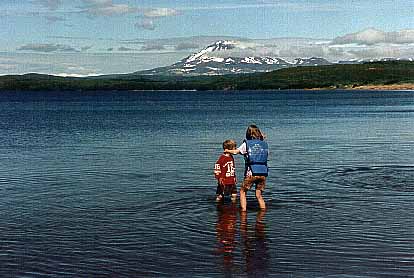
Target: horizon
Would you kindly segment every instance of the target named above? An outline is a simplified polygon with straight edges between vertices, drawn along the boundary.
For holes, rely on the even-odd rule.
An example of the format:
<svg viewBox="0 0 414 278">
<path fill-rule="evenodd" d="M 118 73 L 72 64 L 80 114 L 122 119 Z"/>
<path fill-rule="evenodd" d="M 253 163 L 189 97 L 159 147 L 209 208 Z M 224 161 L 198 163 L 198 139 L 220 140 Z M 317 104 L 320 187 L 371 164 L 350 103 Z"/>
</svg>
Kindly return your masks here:
<svg viewBox="0 0 414 278">
<path fill-rule="evenodd" d="M 389 58 L 414 58 L 414 20 L 412 16 L 414 4 L 403 1 L 387 1 L 380 3 L 371 0 L 360 3 L 341 1 L 291 1 L 254 0 L 238 1 L 211 1 L 207 4 L 202 1 L 173 1 L 159 0 L 155 1 L 97 0 L 29 0 L 18 2 L 7 0 L 0 3 L 1 46 L 0 51 L 0 75 L 12 74 L 37 73 L 67 76 L 81 76 L 126 73 L 170 65 L 220 39 L 230 39 L 245 45 L 238 55 L 245 53 L 278 57 L 288 59 L 312 57 L 320 57 L 331 61 L 338 60 Z"/>
</svg>

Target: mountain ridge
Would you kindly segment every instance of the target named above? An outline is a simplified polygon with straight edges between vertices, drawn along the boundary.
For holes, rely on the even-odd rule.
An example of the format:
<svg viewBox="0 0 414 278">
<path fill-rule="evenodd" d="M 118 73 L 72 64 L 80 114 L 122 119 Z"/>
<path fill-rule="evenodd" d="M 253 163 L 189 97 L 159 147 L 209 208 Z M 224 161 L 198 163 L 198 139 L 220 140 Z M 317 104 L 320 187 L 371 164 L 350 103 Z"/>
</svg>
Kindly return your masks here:
<svg viewBox="0 0 414 278">
<path fill-rule="evenodd" d="M 220 40 L 191 55 L 172 65 L 153 69 L 135 72 L 134 74 L 145 75 L 186 75 L 190 76 L 201 75 L 218 75 L 246 73 L 267 72 L 284 68 L 299 66 L 309 66 L 326 65 L 333 64 L 325 59 L 317 57 L 305 58 L 296 58 L 291 62 L 279 57 L 269 56 L 233 56 L 230 50 L 244 50 L 238 46 L 238 42 L 226 40 Z"/>
<path fill-rule="evenodd" d="M 188 56 L 180 61 L 169 66 L 160 67 L 148 70 L 138 71 L 131 74 L 136 75 L 154 75 L 177 76 L 202 76 L 236 74 L 245 74 L 252 73 L 269 72 L 286 68 L 308 66 L 315 66 L 341 64 L 358 64 L 366 62 L 366 60 L 354 60 L 331 62 L 324 58 L 320 57 L 298 57 L 290 61 L 280 57 L 265 55 L 261 56 L 243 55 L 244 53 L 252 50 L 249 46 L 248 42 L 244 42 L 228 40 L 221 40 L 209 45 L 201 50 Z M 371 59 L 369 62 L 395 60 L 392 58 L 383 58 L 381 59 Z"/>
</svg>

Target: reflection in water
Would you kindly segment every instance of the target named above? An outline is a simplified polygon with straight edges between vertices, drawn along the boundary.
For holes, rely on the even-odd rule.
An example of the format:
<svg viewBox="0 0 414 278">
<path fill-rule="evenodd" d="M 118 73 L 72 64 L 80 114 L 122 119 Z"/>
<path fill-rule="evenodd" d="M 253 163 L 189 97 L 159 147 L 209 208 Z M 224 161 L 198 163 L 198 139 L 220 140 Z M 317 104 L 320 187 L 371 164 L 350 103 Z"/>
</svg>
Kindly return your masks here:
<svg viewBox="0 0 414 278">
<path fill-rule="evenodd" d="M 234 259 L 233 255 L 235 247 L 235 242 L 237 219 L 237 206 L 235 203 L 231 203 L 227 204 L 220 203 L 217 205 L 218 219 L 216 225 L 217 238 L 219 243 L 218 252 L 223 255 L 223 265 L 226 273 L 230 272 L 232 268 Z"/>
<path fill-rule="evenodd" d="M 244 258 L 241 269 L 245 271 L 248 277 L 266 277 L 268 273 L 268 269 L 270 257 L 268 253 L 268 248 L 266 238 L 266 226 L 264 221 L 265 211 L 259 211 L 256 216 L 255 226 L 249 225 L 248 222 L 247 212 L 240 212 L 240 229 L 241 243 L 240 248 Z M 218 220 L 217 218 L 216 229 L 218 244 L 217 253 L 223 256 L 223 268 L 226 277 L 231 277 L 234 270 L 236 269 L 234 256 L 238 243 L 237 238 L 237 224 L 238 206 L 233 203 L 221 203 L 217 205 Z"/>
<path fill-rule="evenodd" d="M 265 210 L 260 210 L 257 214 L 254 229 L 248 225 L 247 218 L 247 212 L 241 212 L 240 217 L 240 229 L 244 250 L 243 252 L 246 264 L 245 267 L 248 277 L 267 277 L 269 261 L 268 249 L 266 240 L 265 221 L 264 223 Z"/>
</svg>

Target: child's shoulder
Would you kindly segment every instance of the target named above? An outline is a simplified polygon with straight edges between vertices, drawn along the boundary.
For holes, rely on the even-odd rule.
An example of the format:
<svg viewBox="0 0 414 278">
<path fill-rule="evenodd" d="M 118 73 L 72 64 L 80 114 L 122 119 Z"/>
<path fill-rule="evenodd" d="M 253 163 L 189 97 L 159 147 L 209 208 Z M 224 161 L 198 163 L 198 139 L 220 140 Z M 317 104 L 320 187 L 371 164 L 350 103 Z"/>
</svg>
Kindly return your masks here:
<svg viewBox="0 0 414 278">
<path fill-rule="evenodd" d="M 217 160 L 219 161 L 224 159 L 226 157 L 224 153 L 220 154 L 220 155 Z"/>
<path fill-rule="evenodd" d="M 218 159 L 218 161 L 225 161 L 233 159 L 233 156 L 230 154 L 226 154 L 224 153 L 220 155 Z"/>
</svg>

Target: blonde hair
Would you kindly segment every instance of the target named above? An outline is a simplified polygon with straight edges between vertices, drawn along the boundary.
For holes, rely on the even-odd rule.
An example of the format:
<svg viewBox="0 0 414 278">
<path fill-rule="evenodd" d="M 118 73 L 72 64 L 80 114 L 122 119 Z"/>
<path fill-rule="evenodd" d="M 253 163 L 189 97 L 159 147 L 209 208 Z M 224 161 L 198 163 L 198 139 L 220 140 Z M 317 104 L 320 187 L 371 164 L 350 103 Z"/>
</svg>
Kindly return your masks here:
<svg viewBox="0 0 414 278">
<path fill-rule="evenodd" d="M 236 142 L 233 140 L 227 140 L 223 142 L 223 150 L 227 150 L 225 149 L 231 150 L 236 149 Z"/>
</svg>

